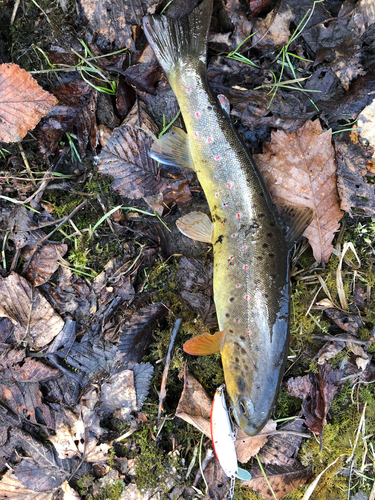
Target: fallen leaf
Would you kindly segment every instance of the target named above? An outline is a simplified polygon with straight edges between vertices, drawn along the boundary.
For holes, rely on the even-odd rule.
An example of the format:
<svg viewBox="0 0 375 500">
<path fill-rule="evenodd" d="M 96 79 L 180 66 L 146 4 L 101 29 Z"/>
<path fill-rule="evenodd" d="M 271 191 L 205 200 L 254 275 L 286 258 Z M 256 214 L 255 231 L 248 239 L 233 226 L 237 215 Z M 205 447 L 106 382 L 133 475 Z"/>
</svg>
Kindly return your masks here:
<svg viewBox="0 0 375 500">
<path fill-rule="evenodd" d="M 55 498 L 56 492 L 54 491 L 43 492 L 35 491 L 33 489 L 25 487 L 22 482 L 15 477 L 12 470 L 8 470 L 5 474 L 0 481 L 0 497 L 4 498 L 8 498 L 14 500 L 52 500 Z"/>
<path fill-rule="evenodd" d="M 134 381 L 136 393 L 136 400 L 137 410 L 140 410 L 148 395 L 149 390 L 154 370 L 153 366 L 149 363 L 141 363 L 134 366 L 133 370 L 134 374 Z"/>
<path fill-rule="evenodd" d="M 243 431 L 236 426 L 237 430 L 235 445 L 238 461 L 242 463 L 247 463 L 250 458 L 256 455 L 263 446 L 267 443 L 268 439 L 268 435 L 273 433 L 276 429 L 276 422 L 270 419 L 259 434 L 255 436 L 250 436 L 246 435 Z"/>
<path fill-rule="evenodd" d="M 1 353 L 0 370 L 0 380 L 4 381 L 29 383 L 45 381 L 55 377 L 59 374 L 59 371 L 55 369 L 45 365 L 41 362 L 31 358 L 24 359 L 26 354 L 24 350 L 20 351 L 14 349 L 11 351 L 4 351 Z M 18 364 L 22 362 L 24 363 L 22 365 Z"/>
<path fill-rule="evenodd" d="M 226 2 L 223 2 L 223 6 L 227 14 L 229 20 L 233 26 L 233 31 L 229 39 L 230 44 L 227 48 L 228 53 L 230 51 L 236 50 L 241 43 L 241 51 L 248 49 L 248 46 L 251 42 L 243 44 L 244 40 L 249 37 L 249 35 L 252 31 L 252 23 L 247 17 L 243 11 L 242 6 L 240 0 L 226 0 Z"/>
<path fill-rule="evenodd" d="M 334 308 L 324 308 L 324 314 L 342 330 L 354 336 L 358 336 L 358 329 L 363 327 L 363 323 L 360 316 L 347 313 Z"/>
<path fill-rule="evenodd" d="M 338 166 L 337 171 L 337 185 L 340 198 L 340 209 L 347 211 L 352 218 L 356 213 L 372 217 L 375 216 L 375 186 L 366 182 L 367 165 L 369 154 L 358 144 L 336 141 L 335 146 Z"/>
<path fill-rule="evenodd" d="M 123 328 L 120 334 L 120 338 L 117 347 L 115 362 L 116 367 L 121 366 L 130 367 L 141 362 L 151 341 L 151 337 L 153 332 L 158 325 L 166 317 L 168 310 L 163 304 L 159 302 L 140 309 L 134 314 L 129 319 L 125 320 Z"/>
<path fill-rule="evenodd" d="M 312 477 L 311 469 L 300 466 L 295 466 L 290 467 L 286 466 L 266 465 L 263 468 L 269 482 L 278 500 L 282 499 L 285 496 L 295 490 L 300 486 L 305 483 Z M 250 487 L 258 494 L 265 498 L 272 500 L 275 498 L 270 490 L 262 472 L 259 466 L 257 465 L 251 468 L 252 479 L 241 483 L 241 487 Z"/>
<path fill-rule="evenodd" d="M 61 486 L 61 488 L 64 494 L 63 496 L 63 500 L 80 500 L 81 497 L 80 496 L 77 492 L 77 491 L 72 488 L 66 480 Z"/>
<path fill-rule="evenodd" d="M 0 64 L 0 141 L 5 142 L 14 142 L 21 141 L 25 136 L 28 130 L 33 130 L 41 118 L 47 114 L 58 101 L 53 96 L 41 88 L 33 77 L 23 69 L 12 63 Z"/>
<path fill-rule="evenodd" d="M 212 499 L 219 500 L 226 498 L 228 494 L 230 485 L 229 480 L 219 463 L 215 456 L 209 461 L 207 466 L 204 471 L 205 480 L 207 483 L 208 489 L 207 493 L 206 498 Z"/>
<path fill-rule="evenodd" d="M 101 413 L 105 416 L 110 415 L 124 420 L 128 417 L 130 413 L 137 410 L 136 392 L 135 387 L 133 370 L 124 370 L 119 373 L 115 373 L 106 381 L 102 384 L 100 400 L 101 404 L 100 409 Z"/>
<path fill-rule="evenodd" d="M 7 317 L 10 319 L 15 327 L 14 334 L 18 343 L 24 340 L 26 340 L 32 349 L 38 349 L 46 345 L 60 332 L 64 325 L 64 322 L 58 314 L 54 312 L 47 300 L 22 277 L 13 272 L 6 278 L 0 278 L 0 316 Z"/>
<path fill-rule="evenodd" d="M 137 199 L 162 193 L 164 203 L 168 205 L 174 203 L 183 204 L 191 198 L 187 177 L 180 173 L 170 177 L 166 170 L 159 170 L 157 163 L 147 155 L 153 141 L 149 134 L 153 135 L 157 134 L 157 127 L 146 112 L 144 106 L 141 102 L 139 106 L 135 105 L 121 126 L 115 129 L 109 141 L 100 154 L 98 168 L 99 172 L 114 177 L 112 187 L 122 195 L 132 199 Z M 141 113 L 138 115 L 138 108 Z"/>
<path fill-rule="evenodd" d="M 153 0 L 138 0 L 124 4 L 118 1 L 114 1 L 109 5 L 93 0 L 79 0 L 76 7 L 81 21 L 87 24 L 88 30 L 96 39 L 96 43 L 102 51 L 112 51 L 127 48 L 133 52 L 136 48 L 134 41 L 132 28 L 135 26 L 142 26 L 142 19 L 144 15 L 154 13 L 160 3 Z"/>
<path fill-rule="evenodd" d="M 284 466 L 291 466 L 298 465 L 299 463 L 296 458 L 298 454 L 303 437 L 301 436 L 290 434 L 289 431 L 303 433 L 305 429 L 303 419 L 297 418 L 284 424 L 279 428 L 279 432 L 286 431 L 285 434 L 277 434 L 269 436 L 267 443 L 263 446 L 258 455 L 263 464 L 270 464 Z"/>
<path fill-rule="evenodd" d="M 58 104 L 43 121 L 38 130 L 38 140 L 40 151 L 45 158 L 53 154 L 56 150 L 65 133 L 73 132 L 73 126 L 77 132 L 78 148 L 81 155 L 84 158 L 87 145 L 90 143 L 94 149 L 98 144 L 99 134 L 96 121 L 96 112 L 98 95 L 98 91 L 85 81 L 81 80 L 76 80 L 55 88 L 52 92 L 58 98 Z"/>
<path fill-rule="evenodd" d="M 375 100 L 373 100 L 371 104 L 365 107 L 361 112 L 358 117 L 357 124 L 359 136 L 361 137 L 362 141 L 366 141 L 374 148 L 374 152 L 372 158 L 375 159 L 375 134 L 374 130 L 375 126 Z"/>
<path fill-rule="evenodd" d="M 264 153 L 260 155 L 255 155 L 259 168 L 264 177 L 276 205 L 294 205 L 312 208 L 315 213 L 315 218 L 303 234 L 309 241 L 313 249 L 315 259 L 319 262 L 327 262 L 333 249 L 332 242 L 335 233 L 339 227 L 339 222 L 342 217 L 342 212 L 340 211 L 336 185 L 336 168 L 334 156 L 334 150 L 331 144 L 331 131 L 323 132 L 319 120 L 313 122 L 309 121 L 294 133 L 287 133 L 280 131 L 272 132 L 271 142 L 263 145 Z"/>
<path fill-rule="evenodd" d="M 342 383 L 343 371 L 333 369 L 330 364 L 326 363 L 318 366 L 318 374 L 312 374 L 301 377 L 294 378 L 289 379 L 287 383 L 287 390 L 292 396 L 297 397 L 303 400 L 302 409 L 303 414 L 306 420 L 306 424 L 310 430 L 316 434 L 321 434 L 327 422 L 326 417 L 332 402 L 334 396 Z"/>
<path fill-rule="evenodd" d="M 346 342 L 343 342 L 338 341 L 334 342 L 328 342 L 321 348 L 317 354 L 318 361 L 317 359 L 318 366 L 319 365 L 323 365 L 324 363 L 330 359 L 334 358 L 339 352 L 346 348 Z"/>
<path fill-rule="evenodd" d="M 295 19 L 294 10 L 286 3 L 281 3 L 277 8 L 277 13 L 274 8 L 265 18 L 256 20 L 254 27 L 255 34 L 252 38 L 252 45 L 256 46 L 262 50 L 276 47 L 280 47 L 287 44 L 290 38 L 290 28 L 289 30 L 290 23 Z"/>
<path fill-rule="evenodd" d="M 69 248 L 66 244 L 62 243 L 47 242 L 43 246 L 34 253 L 32 249 L 26 248 L 21 253 L 23 258 L 27 261 L 29 260 L 31 256 L 33 257 L 26 270 L 25 276 L 34 287 L 40 286 L 48 281 L 52 275 L 59 267 L 58 260 L 61 260 Z"/>
</svg>

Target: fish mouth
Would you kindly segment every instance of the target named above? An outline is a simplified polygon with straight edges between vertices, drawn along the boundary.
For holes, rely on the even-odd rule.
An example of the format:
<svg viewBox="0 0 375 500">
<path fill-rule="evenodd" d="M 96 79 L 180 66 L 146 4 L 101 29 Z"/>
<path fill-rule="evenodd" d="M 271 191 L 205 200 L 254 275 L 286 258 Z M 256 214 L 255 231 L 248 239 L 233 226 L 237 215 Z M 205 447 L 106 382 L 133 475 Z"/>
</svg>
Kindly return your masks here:
<svg viewBox="0 0 375 500">
<path fill-rule="evenodd" d="M 268 415 L 266 411 L 263 411 L 259 413 L 255 411 L 254 403 L 250 398 L 242 396 L 241 395 L 233 405 L 233 412 L 236 420 L 241 429 L 248 435 L 251 436 L 257 435 L 264 427 L 268 420 Z"/>
</svg>

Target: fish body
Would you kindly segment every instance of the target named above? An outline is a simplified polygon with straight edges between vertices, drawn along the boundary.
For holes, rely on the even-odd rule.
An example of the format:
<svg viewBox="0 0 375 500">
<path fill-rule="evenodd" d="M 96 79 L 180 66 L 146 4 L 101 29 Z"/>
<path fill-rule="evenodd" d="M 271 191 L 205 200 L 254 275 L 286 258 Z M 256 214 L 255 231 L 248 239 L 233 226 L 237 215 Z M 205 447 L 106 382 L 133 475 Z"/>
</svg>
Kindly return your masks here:
<svg viewBox="0 0 375 500">
<path fill-rule="evenodd" d="M 257 167 L 233 129 L 227 112 L 228 104 L 222 95 L 219 101 L 210 90 L 206 74 L 206 41 L 213 0 L 204 0 L 189 17 L 176 21 L 163 16 L 145 16 L 144 30 L 178 100 L 187 132 L 176 129 L 170 135 L 156 142 L 152 155 L 165 164 L 180 164 L 194 169 L 208 201 L 212 223 L 202 214 L 190 217 L 180 229 L 193 238 L 212 242 L 214 254 L 214 298 L 220 332 L 212 336 L 206 334 L 188 341 L 184 347 L 185 351 L 194 354 L 208 354 L 220 350 L 227 390 L 232 402 L 236 421 L 248 435 L 255 435 L 263 428 L 271 414 L 281 381 L 287 356 L 289 335 L 289 261 L 290 239 L 296 236 L 295 226 L 285 229 Z M 306 218 L 299 213 L 297 227 Z"/>
</svg>

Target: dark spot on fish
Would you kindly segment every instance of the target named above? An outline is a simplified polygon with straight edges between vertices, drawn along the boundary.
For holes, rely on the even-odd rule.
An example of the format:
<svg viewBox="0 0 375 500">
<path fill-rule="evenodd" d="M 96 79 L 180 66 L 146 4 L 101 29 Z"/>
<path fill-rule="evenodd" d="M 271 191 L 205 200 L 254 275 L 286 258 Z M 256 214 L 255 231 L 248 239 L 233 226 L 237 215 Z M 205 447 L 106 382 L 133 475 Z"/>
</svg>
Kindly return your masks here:
<svg viewBox="0 0 375 500">
<path fill-rule="evenodd" d="M 271 232 L 267 233 L 267 237 L 273 237 L 273 233 L 269 233 Z"/>
<path fill-rule="evenodd" d="M 220 235 L 215 243 L 215 245 L 218 243 L 222 243 L 223 239 L 223 235 Z"/>
<path fill-rule="evenodd" d="M 237 356 L 235 359 L 236 364 L 237 363 L 239 363 L 239 359 Z"/>
<path fill-rule="evenodd" d="M 211 106 L 207 106 L 208 111 L 209 110 L 212 110 L 212 107 Z"/>
<path fill-rule="evenodd" d="M 246 354 L 246 353 L 245 349 L 241 347 L 241 353 L 244 357 Z"/>
<path fill-rule="evenodd" d="M 233 330 L 229 329 L 229 333 L 233 333 Z"/>
<path fill-rule="evenodd" d="M 268 298 L 268 294 L 264 294 L 264 297 L 267 298 Z"/>
<path fill-rule="evenodd" d="M 276 275 L 270 275 L 271 280 L 272 279 L 276 279 Z"/>
<path fill-rule="evenodd" d="M 230 146 L 234 146 L 234 142 L 230 142 Z"/>
<path fill-rule="evenodd" d="M 232 302 L 236 299 L 234 297 L 230 297 L 229 300 L 231 302 Z"/>
<path fill-rule="evenodd" d="M 262 190 L 259 194 L 259 196 L 264 197 L 264 194 Z"/>
<path fill-rule="evenodd" d="M 215 205 L 214 204 L 213 210 L 217 210 L 217 206 Z"/>
<path fill-rule="evenodd" d="M 256 389 L 260 389 L 260 384 L 256 384 Z"/>
<path fill-rule="evenodd" d="M 264 248 L 268 248 L 270 246 L 266 243 L 265 243 L 261 246 Z"/>
<path fill-rule="evenodd" d="M 270 222 L 270 226 L 273 227 L 277 226 L 276 225 L 275 222 Z"/>
<path fill-rule="evenodd" d="M 262 213 L 258 214 L 259 219 L 260 218 L 262 218 L 266 215 Z"/>
<path fill-rule="evenodd" d="M 246 178 L 246 182 L 250 183 L 250 178 Z"/>
<path fill-rule="evenodd" d="M 269 257 L 273 258 L 274 256 L 275 258 L 275 254 L 271 253 L 270 252 Z"/>
<path fill-rule="evenodd" d="M 245 392 L 246 390 L 246 385 L 244 379 L 242 377 L 238 377 L 237 384 L 238 388 L 240 392 Z"/>
<path fill-rule="evenodd" d="M 256 351 L 260 351 L 260 346 L 258 345 L 256 345 L 255 348 Z"/>
<path fill-rule="evenodd" d="M 229 315 L 231 314 L 227 313 L 226 312 L 225 317 L 229 318 L 231 316 Z"/>
<path fill-rule="evenodd" d="M 243 336 L 238 337 L 240 338 L 240 340 L 244 341 L 245 339 L 245 337 Z"/>
<path fill-rule="evenodd" d="M 261 256 L 257 256 L 257 260 L 260 261 L 264 260 L 263 259 L 263 257 Z"/>
<path fill-rule="evenodd" d="M 260 279 L 256 279 L 255 281 L 254 279 L 254 284 L 258 285 L 259 283 L 260 285 L 261 281 Z"/>
</svg>

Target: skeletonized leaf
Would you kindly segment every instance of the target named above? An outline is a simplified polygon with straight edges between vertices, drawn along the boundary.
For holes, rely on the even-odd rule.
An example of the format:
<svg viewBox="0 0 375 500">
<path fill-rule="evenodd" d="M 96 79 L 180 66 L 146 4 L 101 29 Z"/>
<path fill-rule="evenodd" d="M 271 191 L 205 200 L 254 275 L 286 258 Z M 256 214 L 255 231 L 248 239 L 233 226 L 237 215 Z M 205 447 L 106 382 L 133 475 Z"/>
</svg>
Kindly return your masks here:
<svg viewBox="0 0 375 500">
<path fill-rule="evenodd" d="M 4 380 L 28 383 L 39 382 L 53 378 L 59 374 L 59 370 L 53 368 L 43 364 L 42 362 L 30 358 L 26 358 L 23 365 L 21 366 L 17 363 L 22 361 L 23 357 L 12 366 L 6 367 L 6 369 L 0 369 L 0 379 Z M 25 351 L 17 351 L 13 350 L 6 354 L 0 363 L 4 366 L 3 363 L 4 358 L 8 361 L 13 357 L 11 353 L 21 354 L 25 355 Z"/>
<path fill-rule="evenodd" d="M 60 316 L 55 312 L 45 298 L 22 277 L 13 272 L 5 279 L 0 279 L 0 316 L 8 317 L 15 327 L 14 333 L 18 342 L 27 339 L 31 347 L 35 349 L 47 345 L 60 331 L 64 327 L 64 322 Z"/>
<path fill-rule="evenodd" d="M 132 370 L 123 370 L 122 372 L 113 374 L 107 381 L 102 384 L 101 398 L 101 411 L 103 411 L 105 415 L 113 415 L 117 417 L 125 419 L 131 412 L 136 410 L 137 408 L 136 394 L 134 380 L 134 374 Z"/>
<path fill-rule="evenodd" d="M 0 484 L 0 498 L 9 498 L 13 500 L 51 500 L 54 498 L 56 491 L 42 492 L 34 491 L 24 486 L 21 481 L 12 475 L 13 471 L 9 469 L 1 479 Z"/>
<path fill-rule="evenodd" d="M 143 404 L 146 399 L 148 394 L 151 381 L 154 370 L 153 366 L 149 363 L 141 363 L 134 366 L 133 370 L 134 374 L 134 381 L 136 393 L 136 397 L 137 409 L 140 410 Z"/>
<path fill-rule="evenodd" d="M 5 142 L 14 142 L 21 141 L 25 136 L 28 130 L 32 130 L 37 124 L 43 116 L 47 114 L 57 102 L 56 98 L 41 88 L 32 76 L 15 64 L 10 63 L 0 65 L 0 141 Z"/>
<path fill-rule="evenodd" d="M 339 202 L 336 184 L 336 169 L 334 149 L 331 143 L 331 130 L 323 132 L 319 120 L 314 121 L 308 121 L 299 129 L 295 132 L 288 133 L 281 131 L 272 132 L 271 143 L 264 144 L 264 153 L 256 156 L 256 160 L 276 205 L 294 205 L 312 208 L 315 213 L 314 219 L 304 233 L 312 246 L 315 259 L 319 262 L 327 262 L 333 249 L 332 242 L 335 233 L 339 227 L 339 222 L 343 215 L 339 207 Z"/>
<path fill-rule="evenodd" d="M 158 169 L 158 164 L 148 155 L 153 139 L 151 135 L 157 134 L 157 127 L 146 112 L 144 104 L 139 102 L 139 106 L 135 105 L 121 126 L 115 129 L 110 139 L 100 154 L 98 168 L 99 172 L 110 175 L 114 177 L 113 186 L 120 194 L 132 199 L 138 199 L 144 197 L 154 196 L 162 192 L 164 203 L 169 204 L 175 202 L 182 204 L 188 201 L 191 197 L 187 179 L 182 172 L 171 176 L 163 175 L 163 171 Z"/>
</svg>

